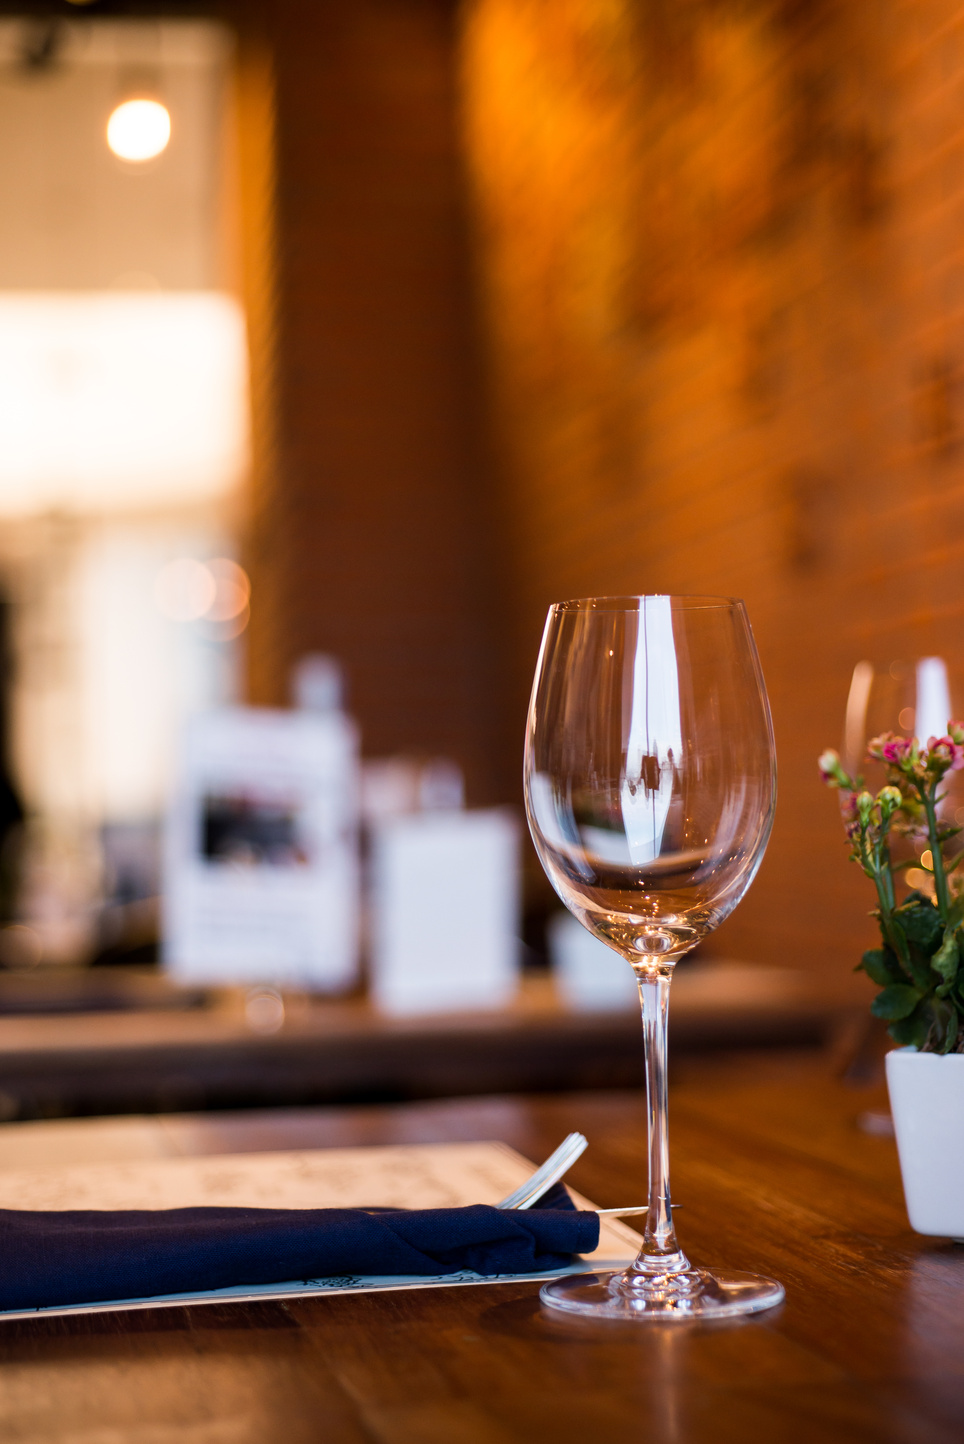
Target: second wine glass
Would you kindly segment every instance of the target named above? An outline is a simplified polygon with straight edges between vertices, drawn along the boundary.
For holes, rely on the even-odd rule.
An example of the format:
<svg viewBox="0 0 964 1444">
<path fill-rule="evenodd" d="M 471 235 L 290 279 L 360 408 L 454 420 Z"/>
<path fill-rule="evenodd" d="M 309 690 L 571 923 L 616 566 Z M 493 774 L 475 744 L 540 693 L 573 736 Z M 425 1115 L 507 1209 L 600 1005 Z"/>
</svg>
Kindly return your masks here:
<svg viewBox="0 0 964 1444">
<path fill-rule="evenodd" d="M 949 720 L 960 715 L 961 680 L 941 657 L 925 656 L 913 662 L 897 661 L 882 664 L 863 659 L 855 665 L 847 698 L 841 752 L 844 768 L 855 778 L 860 776 L 874 794 L 888 781 L 886 766 L 867 757 L 867 746 L 872 738 L 889 732 L 918 737 L 925 746 L 929 737 L 945 735 Z M 890 832 L 889 847 L 900 886 L 934 897 L 935 886 L 926 826 Z M 938 816 L 944 825 L 964 826 L 964 774 L 951 771 L 944 780 L 937 803 Z M 849 804 L 848 794 L 839 793 L 842 808 Z"/>
</svg>

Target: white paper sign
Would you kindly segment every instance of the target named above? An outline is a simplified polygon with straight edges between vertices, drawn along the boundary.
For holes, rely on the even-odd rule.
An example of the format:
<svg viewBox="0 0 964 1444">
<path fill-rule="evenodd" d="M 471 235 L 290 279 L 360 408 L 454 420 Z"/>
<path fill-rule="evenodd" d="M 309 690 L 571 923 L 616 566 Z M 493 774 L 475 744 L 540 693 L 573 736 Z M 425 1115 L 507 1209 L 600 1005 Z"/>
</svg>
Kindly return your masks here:
<svg viewBox="0 0 964 1444">
<path fill-rule="evenodd" d="M 371 991 L 378 1006 L 391 1013 L 426 1013 L 502 1006 L 513 996 L 517 983 L 520 899 L 518 823 L 512 814 L 498 809 L 486 811 L 424 813 L 387 820 L 373 829 Z"/>
<path fill-rule="evenodd" d="M 193 982 L 269 983 L 323 990 L 342 990 L 356 981 L 358 957 L 359 875 L 357 836 L 358 757 L 356 732 L 350 721 L 340 713 L 315 714 L 229 707 L 192 718 L 184 734 L 179 778 L 168 817 L 165 840 L 164 961 L 176 979 Z"/>
<path fill-rule="evenodd" d="M 570 1006 L 580 1009 L 601 1011 L 638 1008 L 638 990 L 635 974 L 630 964 L 592 934 L 568 912 L 559 912 L 552 917 L 547 928 L 550 957 L 554 976 L 562 995 Z"/>
</svg>

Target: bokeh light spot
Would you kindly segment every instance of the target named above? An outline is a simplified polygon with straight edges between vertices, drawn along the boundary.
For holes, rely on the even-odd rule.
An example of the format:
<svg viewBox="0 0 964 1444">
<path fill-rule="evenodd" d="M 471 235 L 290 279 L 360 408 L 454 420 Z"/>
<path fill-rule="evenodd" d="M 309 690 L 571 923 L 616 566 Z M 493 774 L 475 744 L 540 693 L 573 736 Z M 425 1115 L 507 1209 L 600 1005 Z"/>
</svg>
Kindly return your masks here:
<svg viewBox="0 0 964 1444">
<path fill-rule="evenodd" d="M 148 99 L 132 99 L 121 104 L 112 112 L 107 125 L 107 142 L 113 153 L 122 159 L 134 162 L 142 162 L 158 156 L 170 142 L 171 122 L 169 112 L 160 102 Z"/>
<path fill-rule="evenodd" d="M 208 562 L 207 566 L 216 583 L 216 596 L 205 613 L 206 619 L 217 622 L 228 622 L 240 616 L 248 606 L 251 590 L 249 578 L 243 568 L 229 558 L 216 558 Z"/>
<path fill-rule="evenodd" d="M 211 569 L 197 559 L 181 558 L 168 563 L 156 577 L 154 592 L 156 603 L 163 615 L 178 621 L 198 620 L 208 614 L 218 597 L 218 584 Z"/>
</svg>

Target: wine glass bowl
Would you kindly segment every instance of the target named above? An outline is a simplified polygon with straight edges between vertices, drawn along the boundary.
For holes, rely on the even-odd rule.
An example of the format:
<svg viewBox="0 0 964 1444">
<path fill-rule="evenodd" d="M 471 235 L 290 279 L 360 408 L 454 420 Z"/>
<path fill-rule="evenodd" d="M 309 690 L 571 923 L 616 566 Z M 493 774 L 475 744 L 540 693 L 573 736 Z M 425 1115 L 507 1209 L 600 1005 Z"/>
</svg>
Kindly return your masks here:
<svg viewBox="0 0 964 1444">
<path fill-rule="evenodd" d="M 846 705 L 841 753 L 844 766 L 853 774 L 867 771 L 870 766 L 866 757 L 867 742 L 875 736 L 888 732 L 918 736 L 925 744 L 929 736 L 943 736 L 948 722 L 956 713 L 952 691 L 957 694 L 959 678 L 952 677 L 943 658 L 928 655 L 913 662 L 895 661 L 882 664 L 863 659 L 854 667 Z"/>
<path fill-rule="evenodd" d="M 691 1266 L 675 1238 L 669 1192 L 666 1087 L 666 1030 L 669 987 L 675 963 L 733 910 L 756 875 L 773 824 L 776 778 L 772 727 L 760 665 L 742 602 L 728 598 L 650 596 L 583 599 L 557 604 L 549 610 L 533 687 L 526 737 L 525 784 L 527 816 L 538 855 L 559 897 L 586 928 L 632 964 L 639 983 L 646 1049 L 649 1155 L 649 1204 L 643 1248 L 631 1269 L 615 1275 L 571 1275 L 544 1286 L 541 1297 L 550 1306 L 597 1316 L 642 1318 L 723 1317 L 770 1307 L 784 1296 L 780 1285 L 751 1275 L 719 1276 Z"/>
<path fill-rule="evenodd" d="M 855 664 L 847 699 L 840 756 L 849 775 L 862 778 L 866 786 L 875 793 L 889 780 L 886 764 L 867 758 L 867 745 L 872 738 L 888 732 L 918 737 L 925 745 L 929 737 L 945 735 L 949 719 L 961 715 L 961 677 L 941 657 L 929 656 L 912 661 L 873 662 L 865 659 Z M 929 871 L 926 831 L 891 832 L 890 849 L 895 862 L 902 865 L 900 876 L 906 886 L 933 895 L 933 878 Z M 964 826 L 964 773 L 950 772 L 943 782 L 937 809 L 943 823 Z M 849 804 L 848 793 L 839 793 L 842 809 Z"/>
<path fill-rule="evenodd" d="M 742 604 L 710 598 L 643 597 L 566 602 L 551 608 L 533 691 L 526 748 L 525 781 L 528 819 L 538 855 L 559 896 L 582 923 L 636 966 L 676 962 L 729 914 L 752 882 L 769 836 L 775 800 L 775 767 L 771 725 L 760 670 Z"/>
</svg>

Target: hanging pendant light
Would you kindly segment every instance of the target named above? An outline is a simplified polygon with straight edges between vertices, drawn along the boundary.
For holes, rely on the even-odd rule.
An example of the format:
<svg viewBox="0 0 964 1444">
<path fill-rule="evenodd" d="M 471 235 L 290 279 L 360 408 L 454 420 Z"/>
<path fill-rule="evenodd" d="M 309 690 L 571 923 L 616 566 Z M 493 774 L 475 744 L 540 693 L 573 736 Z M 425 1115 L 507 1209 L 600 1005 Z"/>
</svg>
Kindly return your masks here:
<svg viewBox="0 0 964 1444">
<path fill-rule="evenodd" d="M 112 152 L 123 160 L 136 163 L 153 159 L 166 149 L 171 137 L 171 119 L 167 108 L 157 99 L 145 94 L 133 96 L 122 101 L 112 112 L 107 123 L 106 135 L 108 145 Z"/>
<path fill-rule="evenodd" d="M 172 131 L 171 116 L 164 102 L 161 76 L 156 65 L 135 64 L 124 67 L 119 78 L 117 101 L 107 121 L 106 138 L 110 150 L 122 160 L 136 164 L 155 159 L 168 147 Z"/>
</svg>

